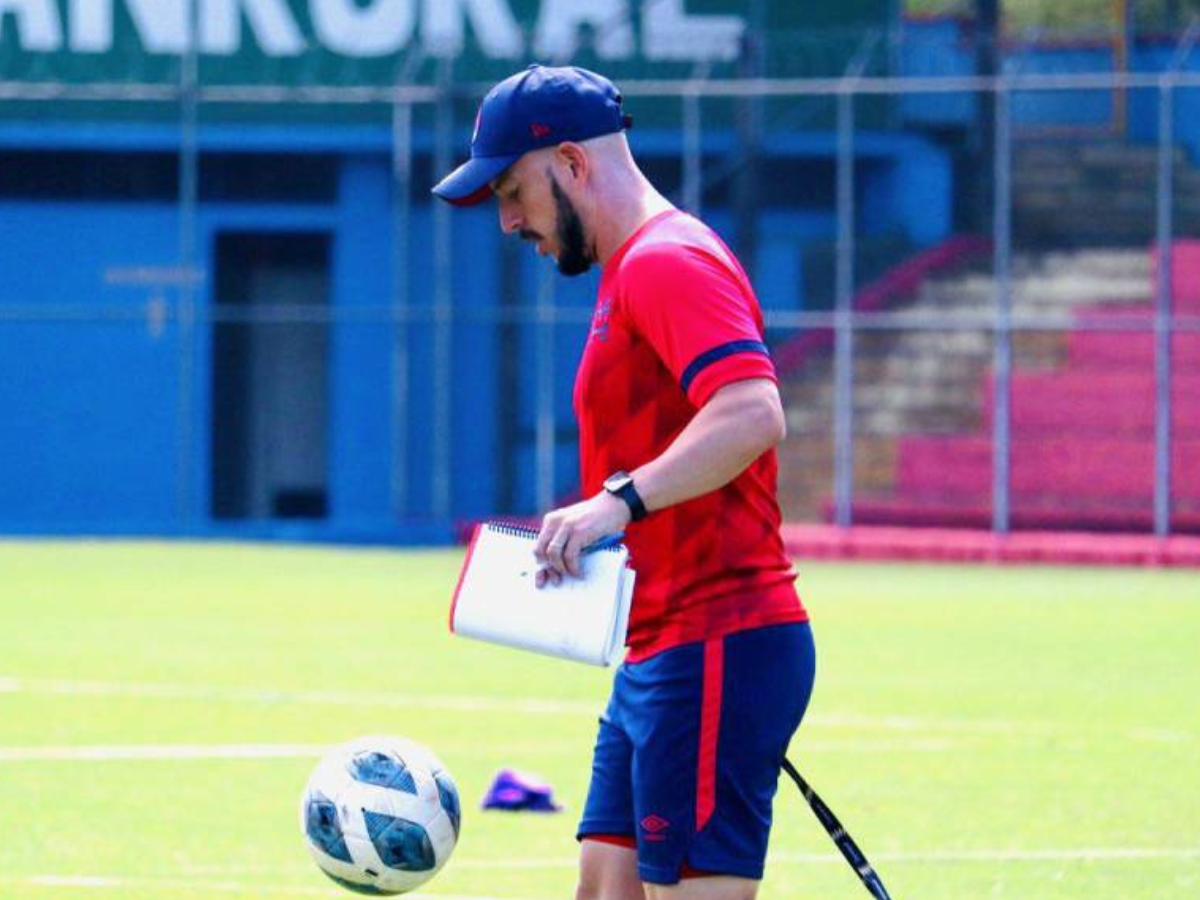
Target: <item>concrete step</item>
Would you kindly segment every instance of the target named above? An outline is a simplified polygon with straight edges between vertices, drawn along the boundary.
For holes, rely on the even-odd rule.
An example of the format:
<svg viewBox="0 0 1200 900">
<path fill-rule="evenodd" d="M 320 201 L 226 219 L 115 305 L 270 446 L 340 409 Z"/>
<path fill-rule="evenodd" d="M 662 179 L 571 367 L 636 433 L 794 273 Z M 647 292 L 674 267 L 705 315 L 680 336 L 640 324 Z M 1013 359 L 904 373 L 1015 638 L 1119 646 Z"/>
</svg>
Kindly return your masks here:
<svg viewBox="0 0 1200 900">
<path fill-rule="evenodd" d="M 1013 211 L 1043 214 L 1065 214 L 1084 215 L 1094 212 L 1113 212 L 1146 216 L 1152 223 L 1157 210 L 1158 200 L 1152 185 L 1149 189 L 1110 183 L 1104 187 L 1080 186 L 1062 190 L 1039 189 L 1013 192 Z M 1172 213 L 1186 219 L 1197 216 L 1200 212 L 1200 185 L 1185 192 L 1177 190 L 1172 193 Z"/>
<path fill-rule="evenodd" d="M 1157 147 L 1110 142 L 1068 142 L 1025 144 L 1015 148 L 1013 179 L 1013 229 L 1020 246 L 1044 244 L 1067 246 L 1099 245 L 1132 247 L 1145 244 L 1155 236 L 1159 160 Z M 1200 231 L 1200 171 L 1193 167 L 1181 147 L 1172 150 L 1172 197 L 1176 231 L 1182 233 Z"/>
<path fill-rule="evenodd" d="M 1014 311 L 1038 311 L 1069 310 L 1082 303 L 1115 304 L 1148 300 L 1151 295 L 1151 284 L 1148 278 L 1132 277 L 1094 276 L 1090 273 L 1082 272 L 1074 277 L 1016 277 L 1010 283 L 1010 295 Z M 951 282 L 934 282 L 921 289 L 918 303 L 912 308 L 962 312 L 994 309 L 997 285 L 993 277 L 980 275 Z"/>
<path fill-rule="evenodd" d="M 1145 247 L 1156 238 L 1155 227 L 1143 217 L 1120 216 L 1109 213 L 1093 211 L 1087 214 L 1059 213 L 1047 216 L 1014 214 L 1014 242 L 1017 247 L 1028 248 L 1050 245 L 1060 247 L 1090 247 L 1103 246 L 1117 248 Z M 1200 221 L 1176 223 L 1176 234 L 1200 233 Z"/>
<path fill-rule="evenodd" d="M 1020 142 L 1013 148 L 1014 172 L 1018 167 L 1063 168 L 1083 168 L 1156 169 L 1158 164 L 1158 147 L 1126 143 L 1118 141 L 1099 141 L 1089 140 L 1082 142 L 1061 141 L 1049 142 Z M 1172 162 L 1177 167 L 1186 167 L 1189 163 L 1186 151 L 1177 145 L 1171 152 Z"/>
</svg>

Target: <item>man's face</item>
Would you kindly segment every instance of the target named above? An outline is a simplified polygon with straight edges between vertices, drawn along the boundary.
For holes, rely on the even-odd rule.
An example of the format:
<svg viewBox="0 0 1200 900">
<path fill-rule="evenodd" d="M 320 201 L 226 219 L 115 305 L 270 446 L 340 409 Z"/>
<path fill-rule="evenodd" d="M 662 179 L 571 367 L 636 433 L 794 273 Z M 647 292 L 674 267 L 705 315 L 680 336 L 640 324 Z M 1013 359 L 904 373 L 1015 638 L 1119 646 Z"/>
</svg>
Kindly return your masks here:
<svg viewBox="0 0 1200 900">
<path fill-rule="evenodd" d="M 505 234 L 516 233 L 526 240 L 535 242 L 539 255 L 553 254 L 561 274 L 571 276 L 585 273 L 594 262 L 587 249 L 583 223 L 576 208 L 555 177 L 549 159 L 545 154 L 533 153 L 522 157 L 492 185 L 499 207 L 500 227 Z"/>
</svg>

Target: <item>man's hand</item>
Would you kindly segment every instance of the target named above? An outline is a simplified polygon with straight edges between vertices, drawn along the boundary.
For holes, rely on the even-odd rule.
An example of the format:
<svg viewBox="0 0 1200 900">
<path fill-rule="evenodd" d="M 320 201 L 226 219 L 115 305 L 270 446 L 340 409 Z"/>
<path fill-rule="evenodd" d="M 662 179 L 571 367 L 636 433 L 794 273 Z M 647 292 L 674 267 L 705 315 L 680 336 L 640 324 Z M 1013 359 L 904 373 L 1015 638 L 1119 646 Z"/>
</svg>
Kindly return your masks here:
<svg viewBox="0 0 1200 900">
<path fill-rule="evenodd" d="M 556 585 L 561 583 L 564 574 L 579 578 L 582 573 L 580 561 L 583 548 L 603 538 L 621 532 L 630 521 L 631 513 L 624 501 L 604 490 L 589 499 L 548 513 L 544 517 L 534 552 L 541 566 L 537 574 L 536 584 L 540 588 L 548 582 Z"/>
</svg>

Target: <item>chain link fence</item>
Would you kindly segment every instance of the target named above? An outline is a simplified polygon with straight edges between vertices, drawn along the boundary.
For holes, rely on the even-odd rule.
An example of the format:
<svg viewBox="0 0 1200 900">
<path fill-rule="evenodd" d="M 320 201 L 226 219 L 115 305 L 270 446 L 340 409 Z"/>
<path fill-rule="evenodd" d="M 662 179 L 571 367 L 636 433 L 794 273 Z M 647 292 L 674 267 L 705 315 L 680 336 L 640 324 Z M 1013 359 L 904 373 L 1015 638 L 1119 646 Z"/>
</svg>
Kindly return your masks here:
<svg viewBox="0 0 1200 900">
<path fill-rule="evenodd" d="M 111 126 L 103 139 L 79 141 L 80 126 L 46 128 L 24 148 L 9 147 L 0 185 L 10 255 L 0 275 L 0 358 L 5 359 L 6 530 L 286 533 L 298 523 L 338 522 L 342 534 L 386 531 L 386 523 L 444 527 L 482 514 L 536 515 L 576 490 L 571 383 L 590 320 L 595 274 L 568 282 L 497 233 L 491 208 L 462 214 L 428 200 L 428 185 L 462 156 L 473 111 L 486 85 L 455 82 L 448 66 L 427 85 L 284 87 L 202 83 L 185 59 L 178 84 L 0 84 L 0 102 L 50 112 L 64 102 L 173 110 L 170 134 Z M 790 521 L 1153 531 L 1200 531 L 1200 244 L 1199 180 L 1191 124 L 1200 76 L 1174 64 L 1155 74 L 1085 73 L 896 78 L 871 73 L 872 50 L 835 78 L 728 78 L 696 66 L 686 78 L 622 81 L 628 107 L 652 102 L 667 125 L 631 134 L 648 174 L 675 202 L 711 221 L 754 270 L 791 431 L 781 450 L 781 502 Z M 301 109 L 356 111 L 336 125 L 256 138 L 255 113 L 283 101 Z M 1143 134 L 1092 129 L 1065 137 L 1051 128 L 1052 95 L 1077 117 L 1122 100 Z M 948 139 L 941 112 L 961 108 L 959 140 Z"/>
</svg>

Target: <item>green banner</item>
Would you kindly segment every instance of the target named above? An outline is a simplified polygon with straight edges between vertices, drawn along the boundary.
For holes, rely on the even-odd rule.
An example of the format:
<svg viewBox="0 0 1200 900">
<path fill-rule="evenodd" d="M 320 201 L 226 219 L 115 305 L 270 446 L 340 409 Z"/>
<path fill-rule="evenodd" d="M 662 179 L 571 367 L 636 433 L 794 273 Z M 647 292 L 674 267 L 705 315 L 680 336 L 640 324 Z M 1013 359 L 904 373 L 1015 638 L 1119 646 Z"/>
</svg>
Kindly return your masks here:
<svg viewBox="0 0 1200 900">
<path fill-rule="evenodd" d="M 886 26 L 891 4 L 884 0 L 843 0 L 837 3 L 754 3 L 735 0 L 335 0 L 0 0 L 0 79 L 5 81 L 162 82 L 177 78 L 180 59 L 194 46 L 200 53 L 208 81 L 262 84 L 387 84 L 396 78 L 397 62 L 414 55 L 427 59 L 455 57 L 458 78 L 488 78 L 496 68 L 509 69 L 527 60 L 567 60 L 585 52 L 619 70 L 634 67 L 646 75 L 683 66 L 732 64 L 740 57 L 748 31 L 764 34 L 775 50 L 765 55 L 770 66 L 786 68 L 788 42 L 803 55 L 814 41 L 831 46 L 830 57 L 845 58 L 867 29 Z"/>
<path fill-rule="evenodd" d="M 7 99 L 0 101 L 0 118 L 28 117 L 35 108 L 23 100 L 21 85 L 179 85 L 185 60 L 195 52 L 201 85 L 380 87 L 402 82 L 431 84 L 447 59 L 454 82 L 493 82 L 531 61 L 573 62 L 594 67 L 617 79 L 757 74 L 790 77 L 838 76 L 874 34 L 890 26 L 894 0 L 825 0 L 821 2 L 777 2 L 773 0 L 0 0 L 0 77 Z M 52 116 L 107 118 L 117 117 L 160 118 L 169 111 L 152 112 L 151 104 L 117 104 L 118 109 L 62 103 Z M 310 117 L 291 105 L 268 115 L 274 120 Z M 231 108 L 221 110 L 217 118 L 242 118 Z M 748 69 L 747 47 L 758 62 Z"/>
</svg>

